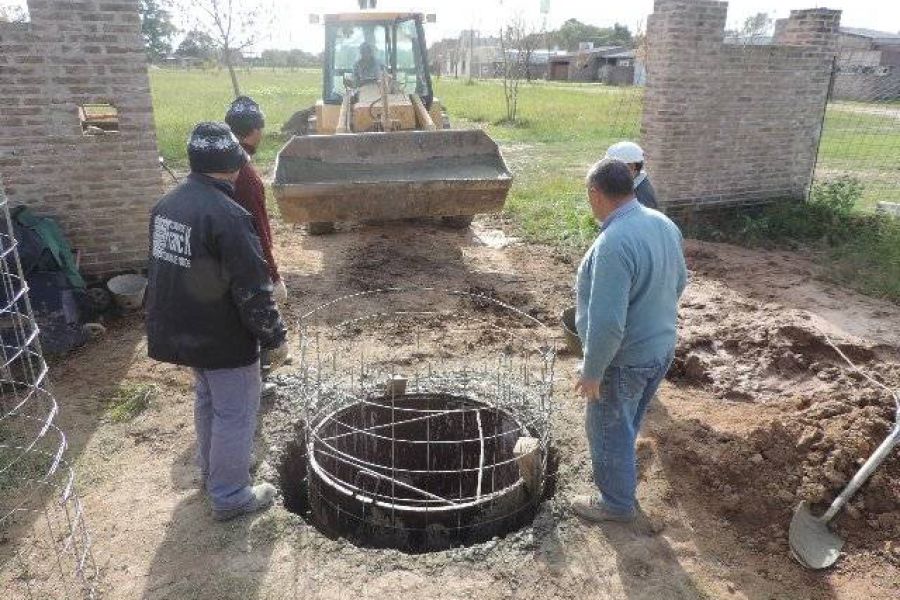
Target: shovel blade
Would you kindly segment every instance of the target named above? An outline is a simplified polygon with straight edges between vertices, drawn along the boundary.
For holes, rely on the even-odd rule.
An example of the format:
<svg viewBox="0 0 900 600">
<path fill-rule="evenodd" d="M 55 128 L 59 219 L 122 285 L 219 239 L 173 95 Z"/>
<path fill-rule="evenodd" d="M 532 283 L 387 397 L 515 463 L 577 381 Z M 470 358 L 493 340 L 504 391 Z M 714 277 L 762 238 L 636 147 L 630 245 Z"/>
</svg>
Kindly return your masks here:
<svg viewBox="0 0 900 600">
<path fill-rule="evenodd" d="M 811 569 L 822 569 L 832 566 L 839 557 L 844 541 L 829 529 L 826 522 L 812 514 L 806 502 L 801 502 L 795 510 L 789 529 L 789 541 L 792 554 L 797 561 L 804 566 Z"/>
</svg>

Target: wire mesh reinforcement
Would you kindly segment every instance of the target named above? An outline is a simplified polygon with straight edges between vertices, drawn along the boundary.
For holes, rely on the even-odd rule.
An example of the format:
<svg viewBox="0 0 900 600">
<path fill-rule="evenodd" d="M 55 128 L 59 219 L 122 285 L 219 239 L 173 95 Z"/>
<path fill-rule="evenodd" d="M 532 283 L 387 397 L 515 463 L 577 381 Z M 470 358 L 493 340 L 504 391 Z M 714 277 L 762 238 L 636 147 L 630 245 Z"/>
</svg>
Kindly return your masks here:
<svg viewBox="0 0 900 600">
<path fill-rule="evenodd" d="M 0 187 L 0 342 L 3 363 L 0 372 L 0 543 L 0 589 L 11 598 L 95 598 L 96 571 L 81 503 L 76 492 L 74 472 L 66 460 L 67 442 L 65 433 L 55 424 L 59 409 L 56 400 L 47 388 L 47 368 L 38 339 L 38 329 L 31 307 L 15 240 L 6 197 Z"/>
<path fill-rule="evenodd" d="M 547 330 L 540 322 L 509 305 L 480 294 L 417 288 L 373 291 L 336 300 L 303 316 L 298 399 L 304 410 L 309 505 L 313 521 L 328 532 L 343 535 L 362 545 L 389 546 L 411 551 L 426 551 L 490 539 L 527 523 L 545 495 L 554 357 Z"/>
<path fill-rule="evenodd" d="M 876 209 L 879 202 L 900 203 L 900 67 L 880 65 L 883 60 L 882 51 L 842 48 L 837 54 L 816 167 L 815 182 L 822 183 L 845 177 L 857 180 L 862 186 L 861 208 Z"/>
</svg>

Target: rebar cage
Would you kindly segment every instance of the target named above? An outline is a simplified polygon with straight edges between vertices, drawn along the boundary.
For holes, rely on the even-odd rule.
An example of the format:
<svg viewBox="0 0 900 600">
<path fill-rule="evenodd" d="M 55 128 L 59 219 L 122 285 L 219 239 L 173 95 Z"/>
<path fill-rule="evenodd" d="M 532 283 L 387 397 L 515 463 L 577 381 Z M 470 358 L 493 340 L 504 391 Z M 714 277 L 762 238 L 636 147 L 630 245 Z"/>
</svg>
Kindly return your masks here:
<svg viewBox="0 0 900 600">
<path fill-rule="evenodd" d="M 481 293 L 419 288 L 377 290 L 340 298 L 302 316 L 299 370 L 301 403 L 304 413 L 309 504 L 315 524 L 331 533 L 343 535 L 362 545 L 395 547 L 409 551 L 426 551 L 490 539 L 529 522 L 545 494 L 555 357 L 550 331 L 538 320 L 512 306 Z"/>
<path fill-rule="evenodd" d="M 59 407 L 48 387 L 47 368 L 38 338 L 39 332 L 30 303 L 6 197 L 0 185 L 0 328 L 0 345 L 2 349 L 2 368 L 0 372 L 0 535 L 6 543 L 0 544 L 0 587 L 12 598 L 94 598 L 97 571 L 90 549 L 90 541 L 81 504 L 76 492 L 74 472 L 67 461 L 67 438 L 56 423 Z"/>
</svg>

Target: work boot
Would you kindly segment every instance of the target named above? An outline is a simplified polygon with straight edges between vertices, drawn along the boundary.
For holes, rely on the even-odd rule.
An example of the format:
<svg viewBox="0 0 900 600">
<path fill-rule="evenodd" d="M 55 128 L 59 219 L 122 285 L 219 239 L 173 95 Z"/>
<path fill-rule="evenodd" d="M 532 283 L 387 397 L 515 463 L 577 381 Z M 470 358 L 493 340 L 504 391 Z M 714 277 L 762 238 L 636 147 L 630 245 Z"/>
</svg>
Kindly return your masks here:
<svg viewBox="0 0 900 600">
<path fill-rule="evenodd" d="M 252 498 L 244 505 L 238 508 L 222 510 L 213 510 L 213 518 L 217 521 L 227 521 L 244 515 L 253 513 L 267 509 L 272 506 L 276 490 L 271 484 L 263 483 L 251 487 Z"/>
<path fill-rule="evenodd" d="M 572 507 L 575 513 L 586 520 L 596 522 L 615 522 L 628 523 L 634 521 L 636 514 L 634 510 L 626 513 L 615 512 L 611 510 L 605 505 L 597 494 L 592 494 L 588 495 L 580 495 L 575 497 L 572 502 Z"/>
</svg>

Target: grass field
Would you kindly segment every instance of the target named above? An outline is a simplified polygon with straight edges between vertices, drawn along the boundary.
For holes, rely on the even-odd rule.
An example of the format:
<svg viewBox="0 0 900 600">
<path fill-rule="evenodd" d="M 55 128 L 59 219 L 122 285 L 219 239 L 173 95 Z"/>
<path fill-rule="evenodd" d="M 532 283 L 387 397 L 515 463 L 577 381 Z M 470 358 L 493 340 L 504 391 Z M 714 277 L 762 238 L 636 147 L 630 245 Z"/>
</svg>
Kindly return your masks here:
<svg viewBox="0 0 900 600">
<path fill-rule="evenodd" d="M 516 179 L 506 207 L 527 240 L 567 247 L 586 247 L 597 231 L 585 201 L 583 175 L 613 141 L 638 137 L 642 100 L 640 88 L 609 88 L 592 84 L 539 82 L 523 85 L 520 96 L 520 122 L 515 126 L 499 124 L 505 116 L 502 86 L 496 81 L 467 82 L 447 78 L 434 81 L 436 92 L 457 127 L 483 127 L 500 145 Z M 817 172 L 818 182 L 849 174 L 862 182 L 862 194 L 857 196 L 857 210 L 869 211 L 878 200 L 897 200 L 900 193 L 900 106 L 837 101 L 828 106 Z M 225 71 L 179 71 L 153 70 L 151 76 L 159 142 L 162 154 L 176 166 L 185 166 L 185 140 L 194 123 L 203 120 L 221 120 L 231 97 L 230 82 Z M 312 104 L 321 92 L 320 72 L 316 70 L 254 70 L 239 73 L 244 91 L 259 101 L 266 112 L 269 126 L 257 161 L 264 166 L 270 165 L 284 140 L 279 127 L 294 111 Z M 883 240 L 876 246 L 857 246 L 844 262 L 858 265 L 878 254 L 866 270 L 854 266 L 850 272 L 891 273 L 897 271 L 890 253 L 885 257 Z M 874 285 L 869 281 L 848 282 L 858 288 L 900 299 L 900 289 L 895 285 Z M 765 219 L 782 218 L 771 214 Z"/>
<path fill-rule="evenodd" d="M 537 241 L 564 244 L 584 245 L 595 230 L 584 200 L 583 175 L 590 164 L 602 155 L 608 145 L 617 140 L 636 136 L 639 128 L 640 91 L 601 88 L 595 85 L 537 83 L 523 87 L 520 100 L 522 124 L 516 128 L 496 124 L 505 114 L 502 89 L 498 82 L 478 82 L 471 86 L 457 80 L 444 79 L 435 82 L 436 92 L 457 126 L 483 126 L 500 144 L 517 178 L 508 205 L 528 236 Z M 192 125 L 201 120 L 222 119 L 231 97 L 230 84 L 226 72 L 154 70 L 151 75 L 159 144 L 163 156 L 178 167 L 186 164 L 185 142 Z M 284 139 L 278 132 L 280 126 L 295 110 L 311 105 L 321 91 L 320 72 L 313 70 L 256 70 L 240 73 L 243 90 L 263 105 L 269 125 L 264 144 L 257 158 L 261 164 L 271 163 Z"/>
<path fill-rule="evenodd" d="M 831 179 L 840 175 L 851 175 L 860 179 L 864 187 L 860 208 L 872 210 L 878 201 L 900 202 L 900 103 L 881 103 L 841 102 L 830 103 L 826 117 L 817 172 L 817 179 Z"/>
</svg>

